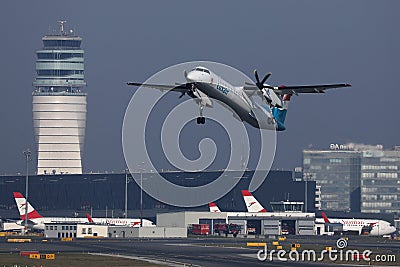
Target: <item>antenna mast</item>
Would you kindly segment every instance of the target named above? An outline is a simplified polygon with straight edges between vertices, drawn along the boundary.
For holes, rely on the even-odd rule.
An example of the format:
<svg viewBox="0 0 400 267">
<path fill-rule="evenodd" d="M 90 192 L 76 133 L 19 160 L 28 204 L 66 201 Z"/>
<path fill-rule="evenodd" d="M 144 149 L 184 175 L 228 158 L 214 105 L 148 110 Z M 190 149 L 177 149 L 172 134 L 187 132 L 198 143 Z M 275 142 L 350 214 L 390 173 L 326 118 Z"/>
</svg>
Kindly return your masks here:
<svg viewBox="0 0 400 267">
<path fill-rule="evenodd" d="M 68 21 L 62 20 L 58 21 L 58 22 L 60 25 L 60 32 L 63 36 L 65 34 L 64 29 L 64 24 Z"/>
</svg>

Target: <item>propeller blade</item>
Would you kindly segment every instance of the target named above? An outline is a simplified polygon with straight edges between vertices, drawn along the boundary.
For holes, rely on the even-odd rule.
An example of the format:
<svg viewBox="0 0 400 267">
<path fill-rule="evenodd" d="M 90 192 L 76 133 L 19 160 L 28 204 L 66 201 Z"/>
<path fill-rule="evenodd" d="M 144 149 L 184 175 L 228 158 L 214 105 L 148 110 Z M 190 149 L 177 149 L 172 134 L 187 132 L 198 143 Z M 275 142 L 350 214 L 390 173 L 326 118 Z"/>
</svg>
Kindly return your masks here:
<svg viewBox="0 0 400 267">
<path fill-rule="evenodd" d="M 271 72 L 267 73 L 264 77 L 260 83 L 259 76 L 257 70 L 254 70 L 254 74 L 256 79 L 256 85 L 261 91 L 264 88 L 268 88 L 273 89 L 273 87 L 268 85 L 264 85 L 264 84 L 266 81 L 272 74 Z"/>
<path fill-rule="evenodd" d="M 263 86 L 265 82 L 272 74 L 271 72 L 270 72 L 267 74 L 266 74 L 261 83 Z"/>
<path fill-rule="evenodd" d="M 260 83 L 258 74 L 256 69 L 255 68 L 254 73 L 256 80 L 257 84 L 259 84 Z"/>
</svg>

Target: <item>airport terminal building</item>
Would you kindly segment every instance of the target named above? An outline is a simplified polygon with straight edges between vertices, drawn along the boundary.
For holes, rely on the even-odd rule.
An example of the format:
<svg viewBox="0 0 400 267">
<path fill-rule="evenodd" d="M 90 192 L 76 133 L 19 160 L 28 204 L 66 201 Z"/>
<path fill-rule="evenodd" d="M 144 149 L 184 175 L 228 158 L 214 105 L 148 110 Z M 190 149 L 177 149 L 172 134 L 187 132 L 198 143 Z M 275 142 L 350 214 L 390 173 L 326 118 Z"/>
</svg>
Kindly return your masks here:
<svg viewBox="0 0 400 267">
<path fill-rule="evenodd" d="M 400 147 L 396 146 L 389 150 L 384 150 L 382 145 L 375 145 L 347 144 L 343 145 L 331 144 L 329 149 L 321 150 L 303 150 L 303 180 L 316 181 L 317 185 L 321 187 L 321 205 L 323 210 L 360 212 L 367 213 L 387 213 L 400 214 Z"/>
<path fill-rule="evenodd" d="M 124 173 L 114 174 L 102 173 L 100 174 L 88 174 L 74 175 L 70 174 L 50 175 L 35 175 L 29 177 L 29 201 L 42 215 L 53 216 L 69 216 L 76 214 L 81 217 L 87 212 L 92 212 L 94 217 L 123 217 L 125 202 L 125 184 L 128 180 L 128 217 L 140 217 L 140 188 L 129 175 L 127 180 Z M 253 194 L 267 210 L 271 212 L 270 202 L 286 200 L 304 202 L 305 192 L 305 182 L 297 182 L 293 180 L 292 171 L 270 171 L 264 182 Z M 13 196 L 13 191 L 25 192 L 25 176 L 0 176 L 0 213 L 3 218 L 18 218 L 18 213 Z M 236 186 L 226 195 L 215 201 L 222 211 L 230 211 L 243 212 L 247 210 L 242 197 L 241 190 L 248 189 L 250 181 L 254 171 L 246 171 Z M 191 186 L 199 186 L 214 181 L 223 171 L 209 171 L 207 172 L 166 172 L 162 174 L 166 179 L 178 185 Z M 208 205 L 191 208 L 183 208 L 171 206 L 154 199 L 143 192 L 143 216 L 154 220 L 157 213 L 184 211 L 208 211 Z M 308 182 L 307 186 L 308 198 L 308 212 L 315 212 L 315 182 Z M 238 172 L 230 171 L 225 179 L 237 179 Z M 143 178 L 150 178 L 152 173 L 143 173 Z M 138 172 L 132 175 L 140 175 Z"/>
</svg>

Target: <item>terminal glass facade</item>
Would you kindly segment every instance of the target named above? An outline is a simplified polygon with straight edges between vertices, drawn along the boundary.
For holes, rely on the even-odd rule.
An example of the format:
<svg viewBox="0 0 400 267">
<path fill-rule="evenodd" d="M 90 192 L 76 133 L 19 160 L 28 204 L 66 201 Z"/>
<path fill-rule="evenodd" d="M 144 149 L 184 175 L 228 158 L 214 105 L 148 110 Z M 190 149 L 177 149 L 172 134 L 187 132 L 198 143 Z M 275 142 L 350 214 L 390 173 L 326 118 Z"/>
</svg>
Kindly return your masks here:
<svg viewBox="0 0 400 267">
<path fill-rule="evenodd" d="M 400 214 L 400 147 L 397 146 L 390 150 L 384 150 L 382 145 L 375 145 L 348 144 L 339 146 L 335 145 L 331 146 L 331 150 L 303 150 L 303 179 L 316 181 L 317 185 L 321 186 L 321 210 L 353 211 L 360 211 L 364 213 L 389 213 Z"/>
<path fill-rule="evenodd" d="M 359 169 L 360 155 L 358 152 L 348 151 L 323 151 L 305 150 L 303 153 L 303 178 L 309 181 L 316 181 L 316 184 L 321 187 L 320 201 L 322 210 L 326 210 L 349 211 L 358 208 L 353 206 L 351 196 L 354 191 L 358 188 L 360 183 L 359 178 Z"/>
<path fill-rule="evenodd" d="M 361 212 L 382 213 L 400 213 L 400 150 L 387 151 L 381 150 L 370 150 L 363 152 L 361 167 L 361 199 L 362 203 L 361 208 Z"/>
</svg>

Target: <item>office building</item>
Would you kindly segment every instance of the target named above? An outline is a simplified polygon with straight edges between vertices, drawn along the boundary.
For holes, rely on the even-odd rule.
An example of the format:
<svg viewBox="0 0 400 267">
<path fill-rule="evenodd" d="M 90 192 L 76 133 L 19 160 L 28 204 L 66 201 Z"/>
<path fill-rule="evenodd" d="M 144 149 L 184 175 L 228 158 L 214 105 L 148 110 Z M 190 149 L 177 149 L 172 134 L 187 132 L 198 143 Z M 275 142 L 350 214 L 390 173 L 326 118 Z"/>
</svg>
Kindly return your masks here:
<svg viewBox="0 0 400 267">
<path fill-rule="evenodd" d="M 397 146 L 389 150 L 385 150 L 382 145 L 374 145 L 352 144 L 343 145 L 331 144 L 329 149 L 321 150 L 303 150 L 303 179 L 316 181 L 317 186 L 321 186 L 321 210 L 364 212 L 365 213 L 389 213 L 400 214 L 400 147 Z"/>
<path fill-rule="evenodd" d="M 400 214 L 400 151 L 399 147 L 396 147 L 392 150 L 383 150 L 382 146 L 378 146 L 374 147 L 370 147 L 364 150 L 361 163 L 361 212 L 380 213 L 393 213 Z"/>
<path fill-rule="evenodd" d="M 358 151 L 346 150 L 303 150 L 303 179 L 310 181 L 316 181 L 317 186 L 320 186 L 320 208 L 323 210 L 350 211 L 355 211 L 359 210 L 359 197 L 360 175 L 360 154 Z"/>
</svg>

